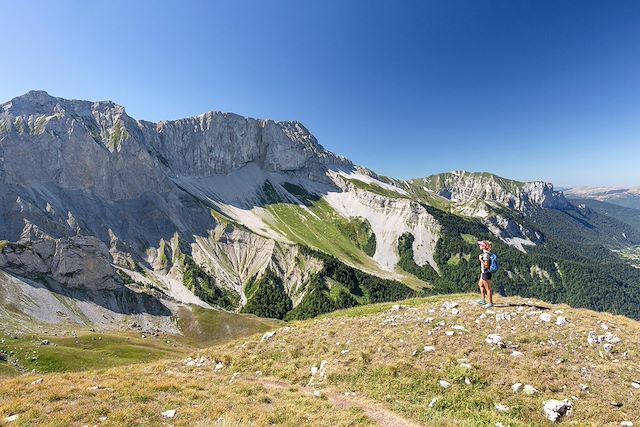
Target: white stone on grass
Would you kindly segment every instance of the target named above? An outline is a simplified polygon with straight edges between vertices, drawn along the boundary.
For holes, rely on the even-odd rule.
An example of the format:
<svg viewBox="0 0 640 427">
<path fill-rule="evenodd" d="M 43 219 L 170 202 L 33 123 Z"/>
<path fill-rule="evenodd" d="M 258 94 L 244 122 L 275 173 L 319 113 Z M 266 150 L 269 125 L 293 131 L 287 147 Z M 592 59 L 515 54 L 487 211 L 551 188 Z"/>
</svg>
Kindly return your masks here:
<svg viewBox="0 0 640 427">
<path fill-rule="evenodd" d="M 435 347 L 430 345 L 426 346 L 424 346 L 423 351 L 423 353 L 426 353 L 435 351 Z"/>
<path fill-rule="evenodd" d="M 513 352 L 512 350 L 511 356 L 514 357 L 522 357 L 523 355 L 523 353 L 519 351 L 514 350 Z"/>
<path fill-rule="evenodd" d="M 555 422 L 559 420 L 566 415 L 570 413 L 573 405 L 570 400 L 557 400 L 553 399 L 544 402 L 543 410 L 546 416 L 550 421 Z"/>
<path fill-rule="evenodd" d="M 274 331 L 269 331 L 271 332 L 266 332 L 262 337 L 260 341 L 263 342 L 267 341 L 272 338 L 272 337 L 276 335 L 276 332 Z"/>
<path fill-rule="evenodd" d="M 552 318 L 551 314 L 547 313 L 541 313 L 539 317 L 541 321 L 548 322 L 550 322 Z"/>
<path fill-rule="evenodd" d="M 450 383 L 444 380 L 440 380 L 439 383 L 440 386 L 445 389 L 448 389 L 451 385 Z"/>
<path fill-rule="evenodd" d="M 433 408 L 437 402 L 438 400 L 438 398 L 433 398 L 429 404 L 428 406 L 429 408 Z"/>
<path fill-rule="evenodd" d="M 172 410 L 168 410 L 161 413 L 161 416 L 167 418 L 171 418 L 175 417 L 176 413 L 176 410 L 174 409 L 170 409 Z"/>
<path fill-rule="evenodd" d="M 485 340 L 486 343 L 494 345 L 499 345 L 504 342 L 501 336 L 496 334 L 489 334 Z"/>
<path fill-rule="evenodd" d="M 15 421 L 19 419 L 19 415 L 15 414 L 4 418 L 4 421 L 8 423 L 11 422 Z"/>
<path fill-rule="evenodd" d="M 525 384 L 527 385 L 524 385 L 523 391 L 525 394 L 532 395 L 538 392 L 538 390 L 533 386 L 529 384 Z"/>
<path fill-rule="evenodd" d="M 509 411 L 510 408 L 508 406 L 501 404 L 494 404 L 494 408 L 499 412 L 505 412 Z"/>
<path fill-rule="evenodd" d="M 516 383 L 511 386 L 512 391 L 516 392 L 516 393 L 521 391 L 523 386 L 523 384 L 521 383 Z"/>
<path fill-rule="evenodd" d="M 562 326 L 567 325 L 568 323 L 567 319 L 563 316 L 558 316 L 555 323 L 557 324 L 555 325 Z"/>
</svg>

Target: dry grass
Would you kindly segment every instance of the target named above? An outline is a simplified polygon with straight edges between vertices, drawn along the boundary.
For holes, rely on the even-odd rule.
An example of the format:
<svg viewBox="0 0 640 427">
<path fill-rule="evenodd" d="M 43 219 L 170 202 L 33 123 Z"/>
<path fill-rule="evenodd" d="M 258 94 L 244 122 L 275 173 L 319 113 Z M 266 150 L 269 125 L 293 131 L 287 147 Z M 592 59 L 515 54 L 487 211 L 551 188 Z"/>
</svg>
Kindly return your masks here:
<svg viewBox="0 0 640 427">
<path fill-rule="evenodd" d="M 640 422 L 640 390 L 631 388 L 631 380 L 640 380 L 640 324 L 623 317 L 559 306 L 546 310 L 556 320 L 555 310 L 562 310 L 570 323 L 562 327 L 539 320 L 540 311 L 529 306 L 545 304 L 518 298 L 499 299 L 492 312 L 473 304 L 469 296 L 459 295 L 409 301 L 410 305 L 398 311 L 389 310 L 389 303 L 359 308 L 278 329 L 276 336 L 262 343 L 257 336 L 206 349 L 198 353 L 209 358 L 205 367 L 186 367 L 182 361 L 168 361 L 80 373 L 46 374 L 42 384 L 29 385 L 37 376 L 25 375 L 0 381 L 0 419 L 18 412 L 20 418 L 16 425 L 71 425 L 96 424 L 101 416 L 108 417 L 102 425 L 158 425 L 165 422 L 176 425 L 366 425 L 370 422 L 361 410 L 333 406 L 328 400 L 311 397 L 297 388 L 309 384 L 311 367 L 327 360 L 327 376 L 307 388 L 338 392 L 353 392 L 410 419 L 426 425 L 457 426 L 495 426 L 497 421 L 510 426 L 547 425 L 542 409 L 546 399 L 573 399 L 574 411 L 562 421 L 568 425 L 617 425 L 624 420 Z M 603 346 L 587 345 L 587 332 L 612 332 L 622 339 L 611 354 L 600 355 Z M 289 389 L 271 389 L 242 379 L 251 377 L 258 381 L 265 376 L 282 379 L 295 386 Z M 512 392 L 511 385 L 517 382 L 534 385 L 540 392 L 533 395 Z M 489 333 L 501 334 L 508 348 L 493 347 L 483 341 Z M 442 307 L 442 300 L 457 300 L 459 315 Z M 172 421 L 161 418 L 160 412 L 177 408 L 178 414 Z M 496 321 L 496 313 L 510 313 L 511 320 Z M 493 406 L 498 403 L 510 407 L 508 412 L 497 412 Z M 439 379 L 452 383 L 446 391 L 438 385 Z M 225 368 L 215 371 L 215 361 L 225 361 Z M 425 345 L 435 346 L 435 352 L 422 353 Z M 524 353 L 521 357 L 510 356 L 513 349 Z M 438 399 L 432 408 L 427 407 L 434 397 Z M 471 364 L 471 368 L 460 367 L 462 361 Z M 455 331 L 454 336 L 446 336 L 445 331 Z M 236 372 L 241 377 L 230 382 Z M 103 389 L 89 390 L 99 384 Z"/>
</svg>

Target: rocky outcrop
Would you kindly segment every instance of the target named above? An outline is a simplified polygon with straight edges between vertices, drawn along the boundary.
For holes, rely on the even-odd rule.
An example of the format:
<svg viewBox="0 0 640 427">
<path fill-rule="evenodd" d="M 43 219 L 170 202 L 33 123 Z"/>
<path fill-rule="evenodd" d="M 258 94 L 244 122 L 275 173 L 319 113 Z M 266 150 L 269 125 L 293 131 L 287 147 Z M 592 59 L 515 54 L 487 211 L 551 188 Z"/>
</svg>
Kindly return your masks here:
<svg viewBox="0 0 640 427">
<path fill-rule="evenodd" d="M 552 184 L 538 181 L 532 182 L 520 182 L 506 179 L 487 173 L 477 173 L 462 171 L 456 171 L 435 175 L 422 179 L 411 181 L 410 184 L 421 186 L 445 198 L 455 202 L 462 203 L 471 201 L 482 200 L 495 202 L 505 207 L 523 212 L 535 207 L 540 207 L 564 210 L 572 208 L 571 204 L 565 199 L 562 193 L 554 191 Z"/>
<path fill-rule="evenodd" d="M 105 244 L 93 237 L 81 236 L 56 240 L 39 240 L 23 244 L 5 243 L 0 254 L 0 268 L 24 277 L 36 279 L 48 277 L 69 288 L 80 288 L 90 290 L 109 290 L 121 288 L 122 284 L 117 278 L 116 272 L 111 263 L 111 257 Z"/>
</svg>

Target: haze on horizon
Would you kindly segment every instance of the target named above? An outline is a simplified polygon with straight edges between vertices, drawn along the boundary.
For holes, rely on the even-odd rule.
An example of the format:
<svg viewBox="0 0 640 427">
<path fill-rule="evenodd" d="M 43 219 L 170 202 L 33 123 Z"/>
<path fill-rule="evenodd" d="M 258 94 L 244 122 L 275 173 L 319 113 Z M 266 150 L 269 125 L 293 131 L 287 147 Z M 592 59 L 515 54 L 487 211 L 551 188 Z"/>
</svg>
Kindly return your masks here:
<svg viewBox="0 0 640 427">
<path fill-rule="evenodd" d="M 640 3 L 630 1 L 604 2 L 417 1 L 401 3 L 370 1 L 302 3 L 291 1 L 152 2 L 102 1 L 18 2 L 0 0 L 5 17 L 4 30 L 12 41 L 5 44 L 0 69 L 0 103 L 34 89 L 45 90 L 55 97 L 95 100 L 109 99 L 124 106 L 133 118 L 149 120 L 178 119 L 211 110 L 229 111 L 247 116 L 301 121 L 325 147 L 387 176 L 414 178 L 449 170 L 488 171 L 511 179 L 552 181 L 559 187 L 584 185 L 601 186 L 640 186 L 640 26 Z"/>
</svg>

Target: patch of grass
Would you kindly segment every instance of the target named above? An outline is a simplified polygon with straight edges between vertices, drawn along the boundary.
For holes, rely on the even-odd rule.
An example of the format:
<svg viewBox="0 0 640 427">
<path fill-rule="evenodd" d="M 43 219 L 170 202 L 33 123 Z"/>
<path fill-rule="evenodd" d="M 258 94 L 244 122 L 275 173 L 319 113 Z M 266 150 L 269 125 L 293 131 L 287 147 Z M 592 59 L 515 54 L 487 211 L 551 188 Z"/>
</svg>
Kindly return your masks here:
<svg viewBox="0 0 640 427">
<path fill-rule="evenodd" d="M 208 309 L 196 306 L 178 308 L 178 326 L 189 342 L 200 347 L 217 344 L 242 337 L 271 330 L 283 324 L 282 322 L 271 319 L 260 318 L 249 314 L 240 314 Z"/>
<path fill-rule="evenodd" d="M 475 245 L 478 240 L 477 237 L 471 234 L 460 233 L 460 235 L 464 242 L 469 243 L 467 244 Z"/>
</svg>

